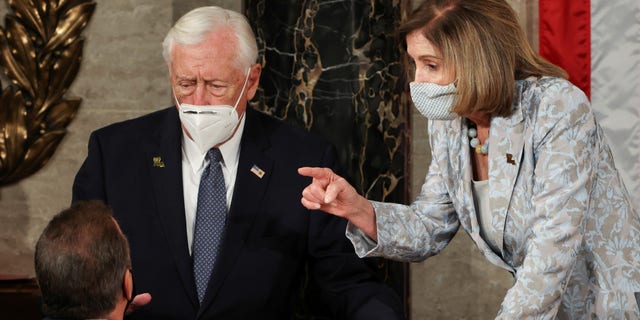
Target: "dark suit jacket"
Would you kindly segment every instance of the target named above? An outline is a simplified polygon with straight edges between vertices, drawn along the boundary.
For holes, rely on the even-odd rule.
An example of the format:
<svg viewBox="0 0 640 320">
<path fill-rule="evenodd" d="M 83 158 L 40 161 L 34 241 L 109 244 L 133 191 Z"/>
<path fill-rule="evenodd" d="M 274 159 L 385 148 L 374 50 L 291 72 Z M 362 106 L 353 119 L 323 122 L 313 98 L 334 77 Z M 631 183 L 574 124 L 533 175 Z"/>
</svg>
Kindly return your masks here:
<svg viewBox="0 0 640 320">
<path fill-rule="evenodd" d="M 361 259 L 357 258 L 344 234 L 346 221 L 321 212 L 306 210 L 300 203 L 302 189 L 311 181 L 297 173 L 297 168 L 303 166 L 336 166 L 334 148 L 314 135 L 248 108 L 240 152 L 236 183 L 219 260 L 211 279 L 205 301 L 199 306 L 192 270 L 192 260 L 188 250 L 183 199 L 181 161 L 181 128 L 176 108 L 168 108 L 139 118 L 111 125 L 91 134 L 88 156 L 76 176 L 73 188 L 73 199 L 103 199 L 111 206 L 120 225 L 130 241 L 136 293 L 150 292 L 153 302 L 132 314 L 131 319 L 289 319 L 294 317 L 294 310 L 307 265 L 311 281 L 319 284 L 323 301 L 329 304 L 334 319 L 394 319 L 400 317 L 402 306 L 396 294 L 389 288 L 379 283 Z M 250 171 L 254 165 L 265 171 L 262 179 Z"/>
</svg>

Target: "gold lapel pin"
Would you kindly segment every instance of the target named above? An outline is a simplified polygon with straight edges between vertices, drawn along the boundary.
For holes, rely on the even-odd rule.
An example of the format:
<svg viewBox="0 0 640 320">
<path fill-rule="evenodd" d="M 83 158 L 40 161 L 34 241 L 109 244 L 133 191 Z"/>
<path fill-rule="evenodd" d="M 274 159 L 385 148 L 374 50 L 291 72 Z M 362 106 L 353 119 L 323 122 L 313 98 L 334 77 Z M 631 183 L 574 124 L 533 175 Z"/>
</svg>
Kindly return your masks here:
<svg viewBox="0 0 640 320">
<path fill-rule="evenodd" d="M 256 165 L 254 164 L 250 170 L 250 171 L 258 177 L 261 178 L 264 176 L 265 172 L 260 168 Z"/>
<path fill-rule="evenodd" d="M 512 165 L 515 165 L 516 164 L 512 154 L 508 153 L 506 155 L 506 162 Z"/>
<path fill-rule="evenodd" d="M 155 156 L 157 157 L 153 157 L 153 167 L 165 168 L 165 165 L 160 156 Z"/>
</svg>

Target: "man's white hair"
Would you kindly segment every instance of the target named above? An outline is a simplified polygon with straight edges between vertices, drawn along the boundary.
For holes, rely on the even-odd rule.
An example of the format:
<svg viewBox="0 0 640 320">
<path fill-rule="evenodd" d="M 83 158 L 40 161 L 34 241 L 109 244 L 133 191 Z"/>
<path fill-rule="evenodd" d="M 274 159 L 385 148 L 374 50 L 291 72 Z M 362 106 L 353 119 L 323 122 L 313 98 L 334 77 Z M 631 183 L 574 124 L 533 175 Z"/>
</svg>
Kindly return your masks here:
<svg viewBox="0 0 640 320">
<path fill-rule="evenodd" d="M 215 6 L 207 6 L 194 9 L 181 17 L 169 31 L 166 36 L 162 44 L 163 48 L 163 58 L 169 67 L 171 64 L 172 52 L 174 45 L 195 45 L 203 42 L 211 32 L 215 32 L 221 28 L 230 27 L 236 36 L 238 41 L 238 53 L 236 63 L 238 67 L 246 68 L 257 62 L 258 54 L 256 40 L 255 36 L 245 16 L 237 12 L 219 7 Z"/>
</svg>

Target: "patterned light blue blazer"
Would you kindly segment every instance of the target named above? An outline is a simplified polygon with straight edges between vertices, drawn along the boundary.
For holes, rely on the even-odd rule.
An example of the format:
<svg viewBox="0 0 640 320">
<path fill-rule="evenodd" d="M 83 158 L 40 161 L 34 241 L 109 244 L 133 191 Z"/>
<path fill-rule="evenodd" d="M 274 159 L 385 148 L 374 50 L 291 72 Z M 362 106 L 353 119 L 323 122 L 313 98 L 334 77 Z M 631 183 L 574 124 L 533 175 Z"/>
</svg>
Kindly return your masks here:
<svg viewBox="0 0 640 320">
<path fill-rule="evenodd" d="M 448 244 L 461 225 L 488 261 L 513 273 L 515 282 L 504 297 L 498 319 L 640 319 L 640 314 L 634 293 L 640 292 L 640 222 L 636 211 L 632 207 L 625 187 L 614 165 L 612 155 L 585 95 L 566 80 L 545 77 L 517 81 L 513 116 L 506 118 L 493 118 L 490 126 L 489 173 L 490 204 L 493 230 L 500 235 L 499 252 L 494 252 L 481 236 L 471 188 L 472 173 L 466 123 L 460 118 L 449 121 L 429 121 L 429 136 L 432 153 L 432 161 L 420 194 L 410 206 L 373 202 L 377 218 L 378 242 L 374 242 L 353 225 L 349 225 L 347 232 L 359 256 L 380 256 L 403 261 L 421 261 L 436 254 Z"/>
</svg>

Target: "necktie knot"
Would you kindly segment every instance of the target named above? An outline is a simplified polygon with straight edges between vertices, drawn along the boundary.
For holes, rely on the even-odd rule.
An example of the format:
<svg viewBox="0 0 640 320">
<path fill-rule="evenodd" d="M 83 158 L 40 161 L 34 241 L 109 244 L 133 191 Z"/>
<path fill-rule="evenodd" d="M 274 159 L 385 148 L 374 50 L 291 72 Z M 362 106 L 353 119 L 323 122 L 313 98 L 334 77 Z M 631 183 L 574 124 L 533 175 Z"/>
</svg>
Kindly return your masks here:
<svg viewBox="0 0 640 320">
<path fill-rule="evenodd" d="M 217 148 L 212 148 L 207 152 L 206 156 L 207 160 L 211 162 L 209 163 L 217 163 L 221 161 L 222 160 L 222 156 L 220 150 Z"/>
</svg>

